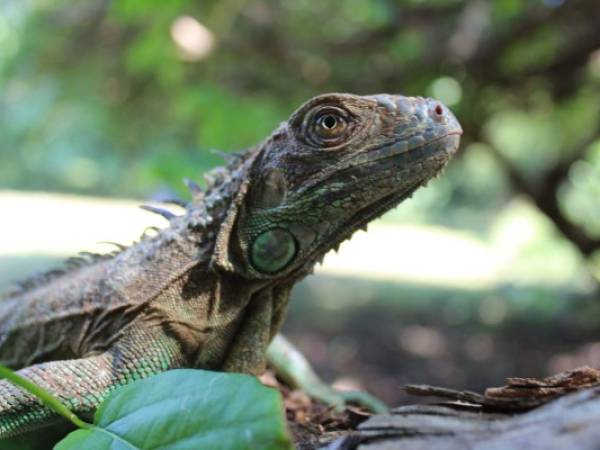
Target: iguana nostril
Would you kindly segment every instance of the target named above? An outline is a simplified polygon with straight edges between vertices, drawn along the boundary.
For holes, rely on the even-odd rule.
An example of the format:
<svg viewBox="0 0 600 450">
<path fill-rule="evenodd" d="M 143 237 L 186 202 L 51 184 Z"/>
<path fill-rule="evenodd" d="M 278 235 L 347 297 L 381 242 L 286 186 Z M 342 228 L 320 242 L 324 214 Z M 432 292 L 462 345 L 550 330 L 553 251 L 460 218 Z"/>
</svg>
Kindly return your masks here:
<svg viewBox="0 0 600 450">
<path fill-rule="evenodd" d="M 430 116 L 435 120 L 439 122 L 444 122 L 446 118 L 445 115 L 445 110 L 441 103 L 436 102 L 430 110 Z"/>
</svg>

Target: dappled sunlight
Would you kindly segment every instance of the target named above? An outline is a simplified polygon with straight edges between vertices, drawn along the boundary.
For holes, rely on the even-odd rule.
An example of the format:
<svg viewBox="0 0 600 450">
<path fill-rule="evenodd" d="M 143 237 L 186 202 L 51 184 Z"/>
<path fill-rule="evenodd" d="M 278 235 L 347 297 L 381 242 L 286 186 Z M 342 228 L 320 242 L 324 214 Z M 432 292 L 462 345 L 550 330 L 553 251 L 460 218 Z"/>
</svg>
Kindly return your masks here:
<svg viewBox="0 0 600 450">
<path fill-rule="evenodd" d="M 477 362 L 481 362 L 489 360 L 494 357 L 496 349 L 492 336 L 486 333 L 476 333 L 467 337 L 464 344 L 464 350 L 467 357 L 471 360 Z"/>
<path fill-rule="evenodd" d="M 181 58 L 186 61 L 198 61 L 203 59 L 210 55 L 216 46 L 216 39 L 213 33 L 204 25 L 195 18 L 190 16 L 181 16 L 174 21 L 171 27 L 171 36 L 178 49 Z"/>
<path fill-rule="evenodd" d="M 399 330 L 397 341 L 400 347 L 406 352 L 413 355 L 428 358 L 438 358 L 448 353 L 444 338 L 439 330 L 429 327 L 414 325 L 410 325 Z"/>
<path fill-rule="evenodd" d="M 499 258 L 501 271 L 498 275 L 503 279 L 519 283 L 542 283 L 550 285 L 578 284 L 580 287 L 591 281 L 583 269 L 583 260 L 581 256 L 573 246 L 559 236 L 553 225 L 528 202 L 521 198 L 514 198 L 496 217 L 490 231 L 490 243 L 493 249 L 493 253 Z"/>
<path fill-rule="evenodd" d="M 466 234 L 438 227 L 393 225 L 376 223 L 370 226 L 367 233 L 357 232 L 350 241 L 342 245 L 338 253 L 331 252 L 326 256 L 322 267 L 317 268 L 318 273 L 359 276 L 378 279 L 419 281 L 436 284 L 468 285 L 475 288 L 493 283 L 499 268 L 500 261 L 481 240 Z"/>
<path fill-rule="evenodd" d="M 497 325 L 505 319 L 508 313 L 508 307 L 505 301 L 501 298 L 495 297 L 483 298 L 479 306 L 479 313 L 478 315 L 481 323 L 488 325 Z"/>
<path fill-rule="evenodd" d="M 341 247 L 339 253 L 330 252 L 317 272 L 335 275 L 350 275 L 378 279 L 405 281 L 478 289 L 504 283 L 535 284 L 541 283 L 558 286 L 573 285 L 583 289 L 589 288 L 592 280 L 584 271 L 582 258 L 568 242 L 560 238 L 550 222 L 526 201 L 517 198 L 500 211 L 490 227 L 489 235 L 427 225 L 402 225 L 397 223 L 377 222 L 370 226 L 367 233 L 357 232 L 352 239 Z M 490 321 L 496 320 L 487 315 Z"/>
<path fill-rule="evenodd" d="M 380 221 L 371 225 L 368 232 L 359 232 L 349 241 L 343 244 L 338 253 L 330 252 L 315 272 L 327 275 L 350 276 L 371 279 L 479 289 L 507 282 L 536 282 L 542 278 L 549 284 L 566 284 L 571 282 L 577 272 L 578 262 L 572 250 L 560 242 L 553 246 L 547 242 L 548 226 L 521 202 L 515 202 L 512 206 L 499 215 L 490 241 L 470 233 L 439 227 L 395 224 Z M 0 225 L 1 235 L 11 237 L 0 240 L 0 256 L 32 255 L 61 258 L 83 251 L 104 252 L 114 249 L 108 242 L 128 245 L 137 240 L 147 227 L 163 227 L 168 224 L 164 219 L 139 208 L 143 201 L 105 199 L 57 194 L 0 191 L 0 207 L 6 218 Z M 506 308 L 500 300 L 491 300 L 482 305 L 481 321 L 488 324 L 499 323 L 506 313 Z M 332 309 L 345 307 L 346 303 L 341 297 L 339 302 L 330 301 L 328 307 Z M 534 251 L 540 236 L 546 239 L 540 254 Z M 171 206 L 177 212 L 180 207 Z"/>
<path fill-rule="evenodd" d="M 3 212 L 3 219 L 0 225 L 0 232 L 3 237 L 0 241 L 0 256 L 10 256 L 28 254 L 64 257 L 83 251 L 105 252 L 113 250 L 115 247 L 103 242 L 112 242 L 128 245 L 137 240 L 146 227 L 165 226 L 166 221 L 137 207 L 141 202 L 121 200 L 109 200 L 97 198 L 58 194 L 40 193 L 26 193 L 10 191 L 0 191 L 0 208 Z"/>
</svg>

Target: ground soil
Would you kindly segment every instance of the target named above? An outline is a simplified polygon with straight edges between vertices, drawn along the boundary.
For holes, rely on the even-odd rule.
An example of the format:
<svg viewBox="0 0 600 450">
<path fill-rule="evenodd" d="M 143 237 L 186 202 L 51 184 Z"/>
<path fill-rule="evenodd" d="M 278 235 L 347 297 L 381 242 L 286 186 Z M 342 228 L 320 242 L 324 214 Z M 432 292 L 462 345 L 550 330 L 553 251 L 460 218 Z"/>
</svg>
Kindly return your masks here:
<svg viewBox="0 0 600 450">
<path fill-rule="evenodd" d="M 348 280 L 328 280 L 323 277 L 312 277 L 296 292 L 284 331 L 308 358 L 322 378 L 342 388 L 359 388 L 368 390 L 389 404 L 395 406 L 414 403 L 416 399 L 404 393 L 402 386 L 409 384 L 423 384 L 481 392 L 489 386 L 502 386 L 507 377 L 543 377 L 585 365 L 600 368 L 600 316 L 595 299 L 567 298 L 548 298 L 548 302 L 562 301 L 563 305 L 551 311 L 519 308 L 519 296 L 498 313 L 500 303 L 490 306 L 490 294 L 498 301 L 505 301 L 496 293 L 473 294 L 468 303 L 456 301 L 456 294 L 442 289 L 433 294 L 438 298 L 424 305 L 411 300 L 410 293 L 394 287 L 365 289 L 364 282 Z M 342 306 L 332 311 L 323 295 L 334 295 L 338 291 L 346 295 L 350 291 L 373 297 L 362 303 L 350 298 L 339 302 Z M 486 306 L 497 311 L 485 311 Z"/>
</svg>

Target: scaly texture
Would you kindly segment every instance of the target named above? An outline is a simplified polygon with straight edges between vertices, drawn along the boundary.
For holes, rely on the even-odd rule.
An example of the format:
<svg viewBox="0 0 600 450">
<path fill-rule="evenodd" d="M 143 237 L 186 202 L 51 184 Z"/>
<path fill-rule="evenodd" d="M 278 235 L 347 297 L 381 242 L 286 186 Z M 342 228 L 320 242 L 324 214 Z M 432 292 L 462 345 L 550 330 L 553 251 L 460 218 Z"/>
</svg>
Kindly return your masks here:
<svg viewBox="0 0 600 450">
<path fill-rule="evenodd" d="M 282 323 L 293 284 L 311 272 L 315 263 L 355 231 L 408 197 L 441 170 L 458 147 L 461 128 L 453 116 L 441 103 L 428 99 L 387 95 L 365 96 L 326 94 L 307 101 L 263 143 L 231 158 L 227 166 L 209 173 L 209 189 L 204 193 L 192 182 L 187 182 L 194 197 L 181 217 L 154 209 L 171 222 L 169 227 L 131 247 L 106 256 L 89 256 L 71 261 L 69 268 L 27 281 L 0 299 L 0 361 L 53 393 L 76 413 L 91 413 L 114 387 L 172 368 L 187 367 L 258 373 L 265 369 L 265 351 Z M 0 381 L 0 439 L 53 421 L 55 416 L 34 398 L 4 381 Z"/>
</svg>

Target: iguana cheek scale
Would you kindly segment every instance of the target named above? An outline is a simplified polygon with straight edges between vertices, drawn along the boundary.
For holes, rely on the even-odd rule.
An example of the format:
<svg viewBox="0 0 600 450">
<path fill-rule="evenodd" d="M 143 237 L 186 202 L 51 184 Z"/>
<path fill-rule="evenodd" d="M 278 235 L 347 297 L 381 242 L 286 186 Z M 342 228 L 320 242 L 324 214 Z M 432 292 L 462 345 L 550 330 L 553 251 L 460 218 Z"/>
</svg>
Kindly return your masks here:
<svg viewBox="0 0 600 450">
<path fill-rule="evenodd" d="M 293 285 L 312 271 L 314 264 L 358 229 L 402 201 L 440 172 L 458 147 L 461 128 L 452 114 L 440 103 L 430 99 L 389 95 L 361 96 L 346 94 L 326 94 L 307 101 L 264 142 L 239 155 L 231 155 L 226 167 L 215 169 L 209 175 L 209 188 L 204 192 L 188 180 L 193 197 L 181 217 L 152 207 L 170 221 L 170 226 L 130 247 L 105 255 L 90 255 L 70 260 L 64 270 L 54 271 L 23 282 L 0 298 L 0 361 L 52 393 L 77 414 L 91 413 L 115 387 L 173 368 L 191 367 L 259 374 L 265 369 L 267 348 L 282 324 Z M 33 397 L 5 381 L 0 381 L 0 437 L 6 437 L 40 426 L 57 418 Z M 270 358 L 278 360 L 277 352 L 269 351 Z"/>
</svg>

